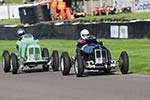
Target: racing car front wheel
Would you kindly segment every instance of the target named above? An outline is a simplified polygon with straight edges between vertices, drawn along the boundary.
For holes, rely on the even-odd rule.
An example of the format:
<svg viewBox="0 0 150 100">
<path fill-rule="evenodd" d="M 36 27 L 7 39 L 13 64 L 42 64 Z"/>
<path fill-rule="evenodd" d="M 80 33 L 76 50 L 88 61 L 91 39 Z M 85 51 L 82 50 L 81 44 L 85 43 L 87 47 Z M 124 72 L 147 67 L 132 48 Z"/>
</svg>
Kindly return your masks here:
<svg viewBox="0 0 150 100">
<path fill-rule="evenodd" d="M 42 57 L 49 57 L 49 52 L 47 48 L 43 48 L 42 53 Z M 42 66 L 44 71 L 48 71 L 49 69 L 49 65 L 44 65 Z"/>
<path fill-rule="evenodd" d="M 107 68 L 109 69 L 104 69 L 104 73 L 110 73 L 111 72 L 111 68 Z"/>
<path fill-rule="evenodd" d="M 111 59 L 111 54 L 109 50 L 106 48 L 107 54 L 107 58 L 108 60 L 107 65 L 111 66 L 109 65 L 111 65 L 111 61 L 112 57 Z M 111 72 L 111 68 L 106 68 L 108 69 L 104 69 L 104 73 L 110 73 Z"/>
<path fill-rule="evenodd" d="M 69 75 L 71 67 L 71 60 L 68 53 L 67 52 L 63 52 L 60 59 L 60 68 L 63 75 Z"/>
<path fill-rule="evenodd" d="M 17 73 L 19 66 L 17 56 L 16 57 L 15 53 L 11 53 L 11 54 L 10 58 L 11 56 L 10 62 L 12 73 L 13 74 L 17 74 Z"/>
<path fill-rule="evenodd" d="M 129 61 L 127 52 L 123 51 L 124 52 L 121 52 L 119 59 L 119 67 L 122 74 L 127 74 L 128 73 Z"/>
<path fill-rule="evenodd" d="M 59 69 L 59 55 L 57 50 L 54 50 L 52 54 L 53 63 L 52 66 L 53 71 L 58 71 Z"/>
<path fill-rule="evenodd" d="M 3 50 L 2 59 L 2 65 L 4 72 L 10 72 L 10 56 L 8 51 L 6 49 L 4 52 Z"/>
<path fill-rule="evenodd" d="M 76 57 L 75 62 L 75 67 L 74 65 L 75 69 L 75 73 L 77 77 L 81 77 L 83 75 L 84 71 L 84 66 L 82 58 L 80 54 L 79 53 Z"/>
</svg>

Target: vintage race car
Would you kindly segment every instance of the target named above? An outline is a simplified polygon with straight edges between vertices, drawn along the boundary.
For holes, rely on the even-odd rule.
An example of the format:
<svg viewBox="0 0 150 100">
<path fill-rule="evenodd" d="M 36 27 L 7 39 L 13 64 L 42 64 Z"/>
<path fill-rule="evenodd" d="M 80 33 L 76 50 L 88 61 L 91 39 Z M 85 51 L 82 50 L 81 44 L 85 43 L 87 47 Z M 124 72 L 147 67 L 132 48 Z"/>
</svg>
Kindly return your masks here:
<svg viewBox="0 0 150 100">
<path fill-rule="evenodd" d="M 122 74 L 127 74 L 128 72 L 129 64 L 128 55 L 126 51 L 122 51 L 118 60 L 112 60 L 110 51 L 104 46 L 103 46 L 102 42 L 97 42 L 95 37 L 93 36 L 88 36 L 88 38 L 86 40 L 87 43 L 80 48 L 77 48 L 76 56 L 73 58 L 71 58 L 67 52 L 63 52 L 61 56 L 60 62 L 60 66 L 62 74 L 65 75 L 69 75 L 70 71 L 72 65 L 74 65 L 75 73 L 77 77 L 81 77 L 84 73 L 84 71 L 85 69 L 90 70 L 102 70 L 106 73 L 110 73 L 112 68 L 116 68 L 114 67 L 119 66 L 120 70 Z"/>
<path fill-rule="evenodd" d="M 16 42 L 17 46 L 17 50 L 16 54 L 14 53 L 9 54 L 9 52 L 8 50 L 4 50 L 2 56 L 2 65 L 4 72 L 10 72 L 10 70 L 13 74 L 17 74 L 17 73 L 19 69 L 23 69 L 25 67 L 30 67 L 28 68 L 36 67 L 38 65 L 42 65 L 44 71 L 48 71 L 50 66 L 52 67 L 53 71 L 58 71 L 59 65 L 59 58 L 58 51 L 56 50 L 54 50 L 51 57 L 49 56 L 49 52 L 47 48 L 41 48 L 39 44 L 39 40 L 35 40 L 32 34 L 25 34 L 21 40 L 19 40 Z"/>
</svg>

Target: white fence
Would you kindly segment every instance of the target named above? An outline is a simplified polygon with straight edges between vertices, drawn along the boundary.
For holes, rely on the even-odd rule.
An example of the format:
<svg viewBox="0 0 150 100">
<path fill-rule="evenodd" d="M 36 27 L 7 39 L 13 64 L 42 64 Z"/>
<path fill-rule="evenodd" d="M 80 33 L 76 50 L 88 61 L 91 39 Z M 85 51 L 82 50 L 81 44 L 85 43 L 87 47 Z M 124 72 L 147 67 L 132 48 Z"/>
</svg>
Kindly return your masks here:
<svg viewBox="0 0 150 100">
<path fill-rule="evenodd" d="M 86 1 L 84 6 L 83 7 L 84 11 L 87 13 L 92 14 L 92 12 L 96 7 L 109 6 L 113 6 L 115 1 L 117 1 L 118 5 L 116 6 L 121 7 L 126 7 L 130 6 L 132 7 L 132 11 L 135 12 L 150 12 L 150 0 L 99 0 L 95 1 L 91 0 L 90 1 Z M 0 19 L 9 19 L 20 18 L 19 13 L 18 7 L 19 9 L 19 7 L 30 6 L 37 5 L 35 4 L 26 4 L 24 5 L 6 5 L 0 6 Z"/>
<path fill-rule="evenodd" d="M 9 10 L 8 6 L 0 6 L 0 19 L 8 19 L 9 17 L 9 11 L 8 8 Z"/>
<path fill-rule="evenodd" d="M 0 6 L 0 19 L 13 19 L 20 18 L 19 13 L 19 8 L 18 10 L 19 7 L 32 6 L 37 5 L 35 4 L 26 4 L 24 5 L 6 5 Z"/>
</svg>

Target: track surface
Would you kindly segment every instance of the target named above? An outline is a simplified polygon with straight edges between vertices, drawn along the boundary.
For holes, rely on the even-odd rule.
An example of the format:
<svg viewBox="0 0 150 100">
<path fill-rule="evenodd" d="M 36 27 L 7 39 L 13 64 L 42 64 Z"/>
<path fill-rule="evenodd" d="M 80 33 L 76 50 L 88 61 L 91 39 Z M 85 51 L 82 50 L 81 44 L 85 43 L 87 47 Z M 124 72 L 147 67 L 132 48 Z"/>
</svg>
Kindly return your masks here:
<svg viewBox="0 0 150 100">
<path fill-rule="evenodd" d="M 48 72 L 44 72 L 39 68 L 30 69 L 30 70 L 22 72 L 16 75 L 12 75 L 11 73 L 3 73 L 2 68 L 0 62 L 0 100 L 150 100 L 150 76 L 138 75 L 132 74 L 124 75 L 118 74 L 120 73 L 105 74 L 101 72 L 86 72 L 85 77 L 80 78 L 76 78 L 74 74 L 73 74 L 69 76 L 62 76 L 60 72 L 54 72 L 50 71 Z"/>
</svg>

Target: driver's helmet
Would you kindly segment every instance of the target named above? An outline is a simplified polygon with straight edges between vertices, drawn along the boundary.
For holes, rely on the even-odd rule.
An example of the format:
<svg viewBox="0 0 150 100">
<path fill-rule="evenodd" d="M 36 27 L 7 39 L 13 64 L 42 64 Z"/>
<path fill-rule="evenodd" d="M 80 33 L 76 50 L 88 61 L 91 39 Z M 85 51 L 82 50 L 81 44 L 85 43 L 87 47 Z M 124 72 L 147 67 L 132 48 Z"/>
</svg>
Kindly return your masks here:
<svg viewBox="0 0 150 100">
<path fill-rule="evenodd" d="M 81 38 L 85 40 L 89 34 L 89 31 L 86 29 L 82 29 L 84 30 L 81 30 L 80 34 Z"/>
<path fill-rule="evenodd" d="M 17 30 L 17 33 L 18 37 L 22 37 L 25 33 L 25 30 L 21 28 Z"/>
</svg>

